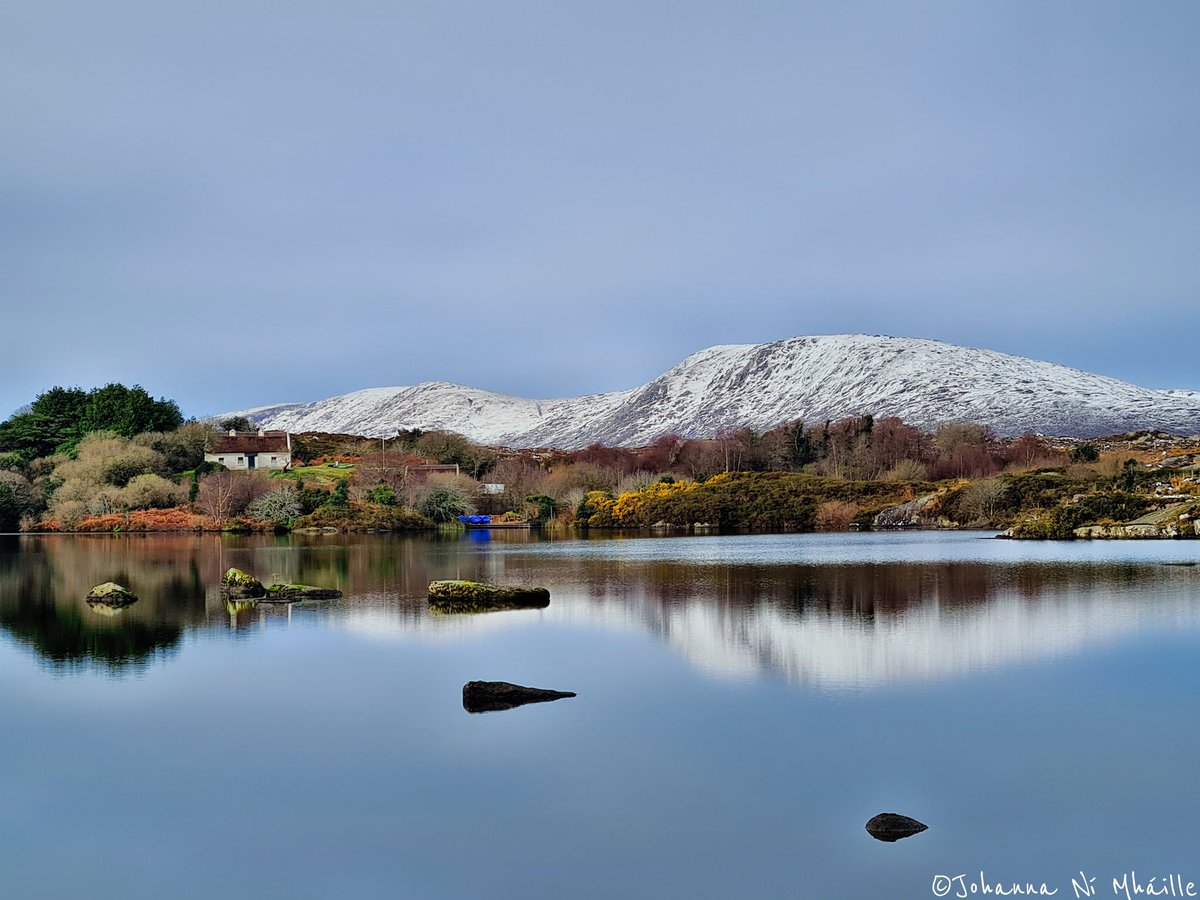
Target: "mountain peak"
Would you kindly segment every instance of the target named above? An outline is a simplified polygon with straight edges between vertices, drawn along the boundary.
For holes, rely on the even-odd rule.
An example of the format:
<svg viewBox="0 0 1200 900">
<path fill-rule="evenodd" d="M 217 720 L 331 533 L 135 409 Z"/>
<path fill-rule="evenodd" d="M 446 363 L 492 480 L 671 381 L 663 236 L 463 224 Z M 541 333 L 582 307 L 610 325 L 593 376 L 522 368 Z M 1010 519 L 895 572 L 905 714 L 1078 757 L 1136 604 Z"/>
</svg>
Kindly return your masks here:
<svg viewBox="0 0 1200 900">
<path fill-rule="evenodd" d="M 699 350 L 645 385 L 629 390 L 568 399 L 533 400 L 442 381 L 392 388 L 370 388 L 312 403 L 262 407 L 244 412 L 258 424 L 274 429 L 313 430 L 385 436 L 410 428 L 453 430 L 479 442 L 510 446 L 555 446 L 570 450 L 593 442 L 640 446 L 665 433 L 704 438 L 724 428 L 749 426 L 761 431 L 797 419 L 815 422 L 855 415 L 898 416 L 910 424 L 930 428 L 951 420 L 985 423 L 1004 436 L 1026 431 L 1085 438 L 1145 428 L 1187 434 L 1200 432 L 1200 394 L 1190 391 L 1158 391 L 1047 362 L 925 339 L 853 334 L 804 336 L 760 344 L 723 344 Z"/>
</svg>

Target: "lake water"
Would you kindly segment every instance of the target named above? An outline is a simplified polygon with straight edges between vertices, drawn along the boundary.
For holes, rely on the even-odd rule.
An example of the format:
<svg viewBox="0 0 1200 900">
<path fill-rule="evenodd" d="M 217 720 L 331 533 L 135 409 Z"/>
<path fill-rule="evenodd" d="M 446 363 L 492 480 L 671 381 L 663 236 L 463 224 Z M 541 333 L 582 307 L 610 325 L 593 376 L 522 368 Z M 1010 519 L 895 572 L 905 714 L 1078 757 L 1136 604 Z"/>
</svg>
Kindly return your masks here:
<svg viewBox="0 0 1200 900">
<path fill-rule="evenodd" d="M 961 884 L 1041 882 L 1072 898 L 1071 878 L 1095 877 L 1096 896 L 1112 896 L 1112 877 L 1200 879 L 1200 569 L 1196 542 L 1032 543 L 989 540 L 974 534 L 884 534 L 550 540 L 525 535 L 450 539 L 384 537 L 60 536 L 0 537 L 0 897 L 379 897 L 685 897 L 930 898 L 935 875 L 965 876 Z M 463 578 L 549 587 L 549 609 L 466 616 L 430 615 L 424 593 L 429 580 Z M 227 566 L 343 590 L 341 601 L 229 611 L 215 586 Z M 577 691 L 577 698 L 472 716 L 461 707 L 461 687 L 474 678 Z M 862 826 L 881 810 L 918 817 L 930 830 L 894 844 L 876 842 Z M 97 614 L 81 599 L 94 583 L 123 582 L 143 599 L 114 617 Z"/>
</svg>

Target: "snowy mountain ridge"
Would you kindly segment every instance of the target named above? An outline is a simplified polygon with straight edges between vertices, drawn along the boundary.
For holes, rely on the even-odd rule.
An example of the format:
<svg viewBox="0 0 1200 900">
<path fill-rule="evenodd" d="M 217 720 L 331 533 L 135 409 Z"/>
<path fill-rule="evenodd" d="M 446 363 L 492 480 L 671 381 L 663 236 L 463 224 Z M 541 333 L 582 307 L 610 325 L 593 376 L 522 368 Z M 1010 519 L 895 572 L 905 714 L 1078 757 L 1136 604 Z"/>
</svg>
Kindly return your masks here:
<svg viewBox="0 0 1200 900">
<path fill-rule="evenodd" d="M 324 431 L 383 437 L 410 428 L 453 430 L 481 443 L 505 446 L 578 448 L 594 442 L 635 447 L 667 432 L 692 437 L 711 436 L 722 428 L 750 426 L 761 431 L 798 418 L 812 423 L 857 414 L 900 417 L 909 424 L 930 428 L 951 420 L 988 424 L 1001 436 L 1030 432 L 1083 438 L 1151 428 L 1181 434 L 1200 434 L 1200 393 L 1186 390 L 1154 390 L 1051 363 L 929 340 L 871 335 L 835 335 L 793 338 L 765 344 L 719 345 L 696 352 L 651 382 L 635 389 L 575 398 L 536 400 L 445 382 L 363 390 L 314 402 L 260 407 L 240 412 L 262 427 L 293 431 Z"/>
</svg>

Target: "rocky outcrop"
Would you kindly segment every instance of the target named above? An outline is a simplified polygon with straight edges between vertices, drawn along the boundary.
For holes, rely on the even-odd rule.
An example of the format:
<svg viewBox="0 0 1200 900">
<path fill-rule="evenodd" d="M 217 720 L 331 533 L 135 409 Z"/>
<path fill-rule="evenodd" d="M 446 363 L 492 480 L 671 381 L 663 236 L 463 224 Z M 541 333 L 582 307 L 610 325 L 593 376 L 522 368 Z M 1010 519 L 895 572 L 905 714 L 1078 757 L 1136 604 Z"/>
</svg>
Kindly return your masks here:
<svg viewBox="0 0 1200 900">
<path fill-rule="evenodd" d="M 428 590 L 428 603 L 434 611 L 448 613 L 470 613 L 522 609 L 546 608 L 550 603 L 549 590 L 542 588 L 512 587 L 458 580 L 450 581 L 437 581 L 430 583 Z"/>
<path fill-rule="evenodd" d="M 276 583 L 267 587 L 264 595 L 261 599 L 265 602 L 294 602 L 302 600 L 320 600 L 337 599 L 343 596 L 341 591 L 333 589 L 301 584 L 282 584 Z"/>
<path fill-rule="evenodd" d="M 241 600 L 257 600 L 269 603 L 287 603 L 305 600 L 317 600 L 336 599 L 343 596 L 339 590 L 296 583 L 274 583 L 266 587 L 251 575 L 237 568 L 229 568 L 222 578 L 222 595 L 228 599 Z"/>
<path fill-rule="evenodd" d="M 935 527 L 944 527 L 947 523 L 940 514 L 940 499 L 938 494 L 929 494 L 883 510 L 877 514 L 872 524 L 874 528 L 886 529 L 891 528 Z"/>
<path fill-rule="evenodd" d="M 892 842 L 909 837 L 927 830 L 928 826 L 910 817 L 895 813 L 879 813 L 866 823 L 866 829 L 870 835 L 878 840 L 886 842 Z"/>
<path fill-rule="evenodd" d="M 575 697 L 576 693 L 527 687 L 505 682 L 472 681 L 463 686 L 462 700 L 464 709 L 470 713 L 477 713 L 508 710 L 527 704 L 546 702 Z"/>
<path fill-rule="evenodd" d="M 266 590 L 262 583 L 251 575 L 237 568 L 231 567 L 225 573 L 222 578 L 222 591 L 226 596 L 237 599 L 250 599 L 264 597 Z"/>
<path fill-rule="evenodd" d="M 138 597 L 126 588 L 113 582 L 106 582 L 92 588 L 84 599 L 93 609 L 110 614 L 120 610 L 138 601 Z"/>
<path fill-rule="evenodd" d="M 1200 523 L 1175 523 L 1164 524 L 1144 523 L 1110 524 L 1083 526 L 1074 530 L 1074 536 L 1081 539 L 1106 540 L 1104 539 L 1121 540 L 1170 539 L 1191 538 L 1200 537 Z"/>
<path fill-rule="evenodd" d="M 1075 538 L 1090 539 L 1115 539 L 1119 540 L 1200 538 L 1200 507 L 1193 499 L 1149 511 L 1137 519 L 1121 523 L 1101 522 L 1076 528 L 1073 533 Z"/>
</svg>

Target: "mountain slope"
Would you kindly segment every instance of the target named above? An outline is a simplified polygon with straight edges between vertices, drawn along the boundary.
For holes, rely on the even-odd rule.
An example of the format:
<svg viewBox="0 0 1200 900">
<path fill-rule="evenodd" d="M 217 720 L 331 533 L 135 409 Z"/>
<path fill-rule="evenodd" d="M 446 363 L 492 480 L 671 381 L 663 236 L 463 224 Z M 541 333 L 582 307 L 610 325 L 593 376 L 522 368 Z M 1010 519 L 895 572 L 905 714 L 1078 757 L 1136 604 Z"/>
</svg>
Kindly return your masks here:
<svg viewBox="0 0 1200 900">
<path fill-rule="evenodd" d="M 262 426 L 299 431 L 314 430 L 384 436 L 409 428 L 454 430 L 480 442 L 503 445 L 575 448 L 594 442 L 639 446 L 666 432 L 701 438 L 723 427 L 749 426 L 762 430 L 796 418 L 813 422 L 864 413 L 898 416 L 911 424 L 930 428 L 948 420 L 990 424 L 1002 436 L 1031 431 L 1062 436 L 1089 437 L 1140 429 L 1154 429 L 1187 434 L 1200 433 L 1200 394 L 1192 391 L 1157 391 L 1050 363 L 928 340 L 860 335 L 798 337 L 766 344 L 716 346 L 697 352 L 646 385 L 631 390 L 571 399 L 532 400 L 440 381 L 405 387 L 368 389 L 311 403 L 258 408 L 243 412 Z"/>
</svg>

